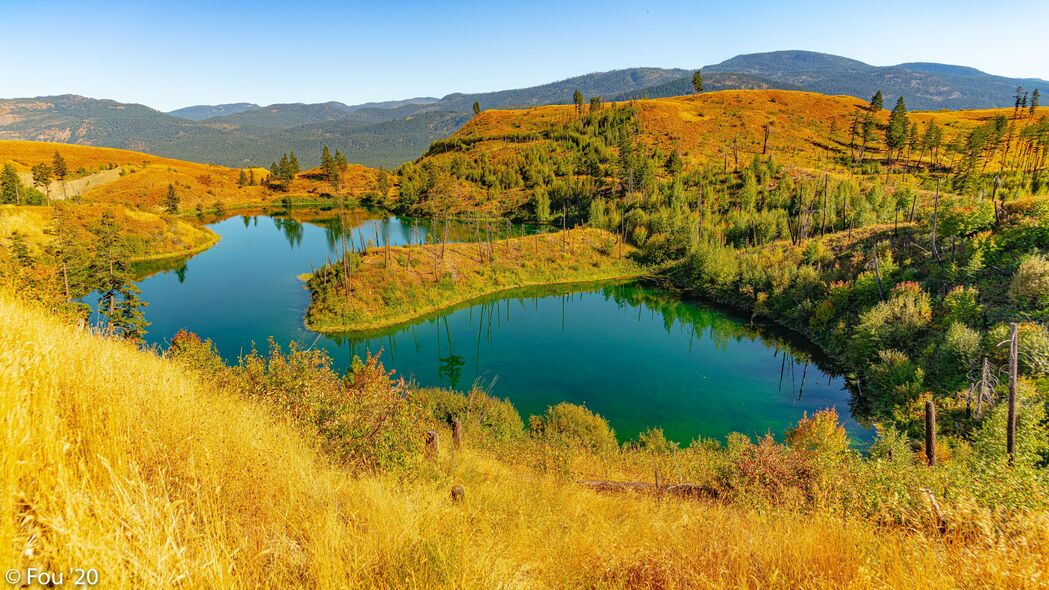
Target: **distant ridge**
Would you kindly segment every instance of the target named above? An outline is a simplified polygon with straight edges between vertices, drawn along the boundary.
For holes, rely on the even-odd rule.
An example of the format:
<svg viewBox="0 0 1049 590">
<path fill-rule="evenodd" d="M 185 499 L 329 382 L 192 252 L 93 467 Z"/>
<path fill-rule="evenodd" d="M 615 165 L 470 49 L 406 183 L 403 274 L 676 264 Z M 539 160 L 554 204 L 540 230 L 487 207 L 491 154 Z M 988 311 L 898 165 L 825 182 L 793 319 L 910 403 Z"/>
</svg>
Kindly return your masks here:
<svg viewBox="0 0 1049 590">
<path fill-rule="evenodd" d="M 452 93 L 441 98 L 425 97 L 350 105 L 335 101 L 314 104 L 292 103 L 261 106 L 251 103 L 191 106 L 165 114 L 145 106 L 71 95 L 0 100 L 0 139 L 44 140 L 124 148 L 175 158 L 233 166 L 268 165 L 290 149 L 295 149 L 304 165 L 316 165 L 323 144 L 342 150 L 351 161 L 372 166 L 394 167 L 423 154 L 431 141 L 449 135 L 471 118 L 474 101 L 484 110 L 570 103 L 577 88 L 587 100 L 596 95 L 608 100 L 631 100 L 692 94 L 691 69 L 631 68 L 587 74 L 532 87 L 481 93 Z M 967 66 L 922 62 L 914 62 L 882 67 L 831 54 L 794 50 L 742 55 L 703 68 L 705 91 L 732 89 L 802 90 L 867 99 L 879 89 L 889 102 L 902 95 L 911 110 L 972 109 L 1013 106 L 1016 86 L 1049 92 L 1049 80 L 995 76 Z"/>
<path fill-rule="evenodd" d="M 213 117 L 235 114 L 249 110 L 259 108 L 259 105 L 252 103 L 230 103 L 232 104 L 208 105 L 196 105 L 175 110 L 168 113 L 170 115 L 181 118 L 196 121 L 201 121 Z"/>
</svg>

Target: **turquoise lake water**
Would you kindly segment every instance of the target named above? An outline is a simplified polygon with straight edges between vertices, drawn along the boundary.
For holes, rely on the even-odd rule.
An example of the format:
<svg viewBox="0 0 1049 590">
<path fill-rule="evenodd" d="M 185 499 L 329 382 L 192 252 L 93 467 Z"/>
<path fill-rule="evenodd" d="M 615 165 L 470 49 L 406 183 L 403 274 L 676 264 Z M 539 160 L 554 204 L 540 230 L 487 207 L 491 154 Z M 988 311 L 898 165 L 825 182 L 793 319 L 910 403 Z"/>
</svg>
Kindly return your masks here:
<svg viewBox="0 0 1049 590">
<path fill-rule="evenodd" d="M 183 327 L 213 341 L 228 362 L 255 346 L 264 350 L 270 337 L 283 346 L 293 341 L 327 350 L 339 370 L 347 368 L 353 356 L 379 352 L 386 367 L 422 385 L 468 389 L 476 384 L 512 401 L 525 419 L 562 400 L 582 404 L 606 417 L 623 441 L 650 427 L 662 427 L 669 438 L 685 444 L 697 437 L 723 438 L 730 432 L 779 435 L 803 415 L 827 407 L 836 407 L 851 435 L 862 444 L 872 435 L 850 416 L 850 396 L 843 379 L 815 349 L 780 329 L 753 327 L 732 314 L 700 303 L 684 301 L 658 289 L 638 284 L 579 285 L 518 290 L 478 300 L 398 328 L 375 333 L 322 336 L 304 329 L 303 316 L 310 297 L 297 277 L 338 254 L 339 226 L 336 218 L 313 215 L 309 223 L 274 214 L 229 217 L 210 226 L 223 237 L 219 245 L 187 260 L 155 266 L 140 283 L 150 326 L 147 341 L 161 345 Z M 359 216 L 352 224 L 354 243 L 376 241 L 404 244 L 411 234 L 416 243 L 428 230 L 394 217 Z M 467 239 L 471 225 L 451 230 L 449 237 Z"/>
</svg>

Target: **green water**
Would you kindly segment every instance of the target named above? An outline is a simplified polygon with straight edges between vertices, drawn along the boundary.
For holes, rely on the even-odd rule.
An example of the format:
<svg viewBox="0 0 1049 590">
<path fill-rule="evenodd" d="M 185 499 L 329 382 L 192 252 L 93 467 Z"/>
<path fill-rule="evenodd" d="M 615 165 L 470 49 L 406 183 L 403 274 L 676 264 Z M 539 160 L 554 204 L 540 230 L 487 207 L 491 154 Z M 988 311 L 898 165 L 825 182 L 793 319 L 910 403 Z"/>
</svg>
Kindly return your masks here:
<svg viewBox="0 0 1049 590">
<path fill-rule="evenodd" d="M 842 379 L 817 352 L 781 330 L 754 327 L 727 313 L 699 303 L 684 302 L 660 290 L 636 284 L 596 285 L 525 289 L 479 300 L 386 332 L 329 337 L 308 332 L 302 322 L 309 295 L 296 277 L 337 255 L 339 221 L 323 217 L 304 224 L 284 216 L 235 216 L 210 226 L 223 237 L 217 246 L 186 261 L 147 269 L 152 274 L 140 282 L 152 326 L 148 339 L 161 345 L 181 328 L 213 340 L 224 357 L 232 362 L 255 343 L 263 349 L 270 336 L 283 345 L 293 341 L 327 350 L 338 368 L 346 369 L 354 355 L 380 352 L 386 367 L 423 385 L 468 389 L 476 384 L 512 401 L 525 418 L 561 401 L 583 404 L 607 418 L 623 441 L 650 427 L 662 427 L 670 439 L 686 444 L 696 437 L 722 438 L 733 430 L 751 435 L 780 434 L 806 412 L 835 406 L 855 440 L 868 441 L 871 434 L 850 416 L 850 396 Z M 362 220 L 352 225 L 357 238 L 404 243 L 409 235 L 409 224 L 394 217 Z M 424 223 L 412 235 L 426 235 Z"/>
</svg>

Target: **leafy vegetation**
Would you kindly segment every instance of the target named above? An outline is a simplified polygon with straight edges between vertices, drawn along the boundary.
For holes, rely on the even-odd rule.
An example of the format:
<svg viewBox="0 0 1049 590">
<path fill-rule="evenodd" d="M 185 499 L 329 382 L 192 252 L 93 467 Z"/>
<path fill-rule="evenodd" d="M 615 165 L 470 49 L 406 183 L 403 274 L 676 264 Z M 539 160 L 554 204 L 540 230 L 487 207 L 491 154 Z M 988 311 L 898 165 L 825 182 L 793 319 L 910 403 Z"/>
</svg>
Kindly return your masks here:
<svg viewBox="0 0 1049 590">
<path fill-rule="evenodd" d="M 305 321 L 311 329 L 323 332 L 340 332 L 379 328 L 404 322 L 484 295 L 518 287 L 559 283 L 617 279 L 637 276 L 641 269 L 628 258 L 633 249 L 619 244 L 612 233 L 594 229 L 576 229 L 563 232 L 516 237 L 493 238 L 491 224 L 477 221 L 473 243 L 448 243 L 447 230 L 432 244 L 403 247 L 385 247 L 370 240 L 364 255 L 348 249 L 342 259 L 318 269 L 306 282 L 312 297 Z M 363 235 L 351 236 L 349 240 L 366 239 Z"/>
</svg>

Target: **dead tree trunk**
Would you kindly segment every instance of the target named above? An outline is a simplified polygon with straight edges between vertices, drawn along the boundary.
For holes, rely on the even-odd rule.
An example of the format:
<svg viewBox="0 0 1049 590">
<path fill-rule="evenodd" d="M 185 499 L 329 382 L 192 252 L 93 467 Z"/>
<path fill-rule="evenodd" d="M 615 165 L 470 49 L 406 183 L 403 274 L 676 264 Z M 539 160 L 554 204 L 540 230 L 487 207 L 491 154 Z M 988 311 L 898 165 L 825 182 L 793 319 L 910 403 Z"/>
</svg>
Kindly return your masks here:
<svg viewBox="0 0 1049 590">
<path fill-rule="evenodd" d="M 930 400 L 926 401 L 925 416 L 925 448 L 927 463 L 931 466 L 936 466 L 936 413 L 934 403 Z"/>
<path fill-rule="evenodd" d="M 1016 409 L 1016 394 L 1018 374 L 1018 328 L 1016 323 L 1011 324 L 1010 343 L 1009 374 L 1008 414 L 1007 419 L 1007 434 L 1006 443 L 1009 466 L 1014 465 L 1015 451 Z"/>
</svg>

